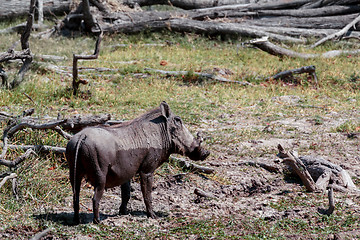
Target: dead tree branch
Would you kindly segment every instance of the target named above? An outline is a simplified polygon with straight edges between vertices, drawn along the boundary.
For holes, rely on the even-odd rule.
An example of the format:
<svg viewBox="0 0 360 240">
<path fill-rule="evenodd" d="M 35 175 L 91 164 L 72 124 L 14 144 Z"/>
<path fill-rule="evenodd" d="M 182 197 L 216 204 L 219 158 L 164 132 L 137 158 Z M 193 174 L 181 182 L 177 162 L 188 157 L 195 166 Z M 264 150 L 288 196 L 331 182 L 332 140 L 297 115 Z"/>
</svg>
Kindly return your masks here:
<svg viewBox="0 0 360 240">
<path fill-rule="evenodd" d="M 52 231 L 52 228 L 48 228 L 44 230 L 43 231 L 38 233 L 33 236 L 30 240 L 39 240 L 44 238 L 42 237 L 45 237 L 48 233 Z"/>
<path fill-rule="evenodd" d="M 330 184 L 328 188 L 328 199 L 329 205 L 328 209 L 318 208 L 318 212 L 322 214 L 330 216 L 334 211 L 335 209 L 334 195 L 333 190 L 333 186 Z"/>
<path fill-rule="evenodd" d="M 278 157 L 284 159 L 284 163 L 288 164 L 289 155 L 295 156 L 294 158 L 299 164 L 306 173 L 305 181 L 309 182 L 313 185 L 315 185 L 315 189 L 320 191 L 325 192 L 331 182 L 331 187 L 335 190 L 346 192 L 350 191 L 351 192 L 358 193 L 359 191 L 349 175 L 346 170 L 337 165 L 330 162 L 320 157 L 306 156 L 297 157 L 296 154 L 286 153 L 280 144 L 278 147 L 279 151 Z M 295 166 L 294 170 L 297 175 L 302 179 L 305 185 L 304 176 L 301 176 L 296 168 L 300 168 Z"/>
<path fill-rule="evenodd" d="M 355 27 L 353 26 L 359 22 L 360 22 L 360 15 L 357 17 L 351 22 L 347 25 L 340 31 L 330 35 L 318 41 L 309 48 L 314 48 L 329 40 L 333 39 L 337 39 L 340 38 L 346 34 L 350 29 L 350 28 Z"/>
<path fill-rule="evenodd" d="M 286 152 L 283 147 L 279 144 L 278 147 L 279 152 L 278 156 L 283 159 L 284 163 L 290 166 L 296 173 L 300 178 L 308 191 L 313 192 L 317 190 L 315 182 L 306 168 L 306 167 L 298 157 L 294 153 L 290 152 Z"/>
<path fill-rule="evenodd" d="M 48 153 L 52 152 L 60 154 L 64 154 L 66 150 L 64 147 L 59 147 L 44 145 L 13 145 L 9 144 L 8 147 L 10 149 L 20 149 L 25 151 L 30 150 L 32 150 L 36 152 Z"/>
<path fill-rule="evenodd" d="M 73 136 L 65 131 L 66 130 L 73 132 L 77 132 L 84 128 L 84 127 L 97 125 L 104 124 L 111 119 L 110 114 L 106 114 L 95 116 L 80 116 L 78 115 L 67 119 L 59 120 L 55 120 L 50 122 L 44 123 L 39 123 L 40 120 L 38 119 L 27 117 L 21 117 L 21 116 L 15 117 L 13 115 L 5 113 L 0 113 L 0 115 L 5 116 L 10 119 L 11 119 L 10 123 L 3 133 L 2 140 L 3 138 L 3 147 L 0 159 L 5 158 L 8 149 L 20 149 L 27 150 L 31 149 L 35 151 L 46 152 L 54 151 L 53 152 L 63 153 L 65 149 L 57 147 L 40 145 L 21 145 L 19 146 L 15 145 L 11 145 L 8 143 L 10 138 L 17 132 L 26 128 L 41 130 L 53 130 L 57 132 L 66 139 L 69 139 Z M 34 111 L 34 109 L 30 109 L 23 112 L 22 116 L 25 116 L 31 115 Z M 9 164 L 6 161 L 3 165 Z"/>
<path fill-rule="evenodd" d="M 316 67 L 312 65 L 311 66 L 307 66 L 290 70 L 283 71 L 274 75 L 275 76 L 270 77 L 270 79 L 273 79 L 278 80 L 276 79 L 285 80 L 292 80 L 294 74 L 299 74 L 308 73 L 315 81 L 315 86 L 318 87 L 318 82 L 315 70 L 316 70 Z"/>
<path fill-rule="evenodd" d="M 327 215 L 331 215 L 335 209 L 335 206 L 333 192 L 333 188 L 334 187 L 330 186 L 328 192 L 329 207 L 327 211 L 326 212 Z"/>
<path fill-rule="evenodd" d="M 82 59 L 83 60 L 88 60 L 97 59 L 100 51 L 100 45 L 103 35 L 103 33 L 100 27 L 100 25 L 98 25 L 100 29 L 100 33 L 96 42 L 95 46 L 95 50 L 93 55 L 73 55 L 73 84 L 72 82 L 73 90 L 73 94 L 76 95 L 80 84 L 86 84 L 87 82 L 88 81 L 79 80 L 78 77 L 78 60 Z"/>
<path fill-rule="evenodd" d="M 267 40 L 269 38 L 265 37 L 264 38 L 253 40 L 249 42 L 249 43 L 258 48 L 272 55 L 280 57 L 302 58 L 306 59 L 322 57 L 323 58 L 331 58 L 343 55 L 356 55 L 360 54 L 360 49 L 352 50 L 334 50 L 330 51 L 320 54 L 316 54 L 300 53 L 287 49 L 281 47 L 272 43 Z"/>
<path fill-rule="evenodd" d="M 7 180 L 12 179 L 17 177 L 17 174 L 16 173 L 12 173 L 8 176 L 4 177 L 0 183 L 0 188 L 5 184 Z"/>
<path fill-rule="evenodd" d="M 32 149 L 28 149 L 26 152 L 15 160 L 13 161 L 9 161 L 4 159 L 0 159 L 0 164 L 6 166 L 10 168 L 14 168 L 15 167 L 19 164 L 21 163 L 31 155 L 29 154 L 33 154 L 35 153 Z"/>
</svg>

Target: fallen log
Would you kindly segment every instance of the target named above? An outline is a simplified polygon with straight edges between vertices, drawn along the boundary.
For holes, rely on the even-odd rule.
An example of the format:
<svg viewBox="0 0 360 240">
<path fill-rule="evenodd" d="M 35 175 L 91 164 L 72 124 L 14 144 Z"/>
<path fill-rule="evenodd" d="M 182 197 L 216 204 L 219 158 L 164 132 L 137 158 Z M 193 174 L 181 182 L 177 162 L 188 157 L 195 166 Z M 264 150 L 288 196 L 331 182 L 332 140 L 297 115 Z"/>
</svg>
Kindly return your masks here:
<svg viewBox="0 0 360 240">
<path fill-rule="evenodd" d="M 25 60 L 31 55 L 31 52 L 29 48 L 27 48 L 21 51 L 17 51 L 9 50 L 9 51 L 4 53 L 0 53 L 0 62 L 6 62 L 10 60 L 14 60 L 18 59 Z"/>
<path fill-rule="evenodd" d="M 328 16 L 310 17 L 302 17 L 280 16 L 261 16 L 257 18 L 243 19 L 238 19 L 236 18 L 230 20 L 233 22 L 241 22 L 258 26 L 269 27 L 288 27 L 306 29 L 336 29 L 338 30 L 343 28 L 350 22 L 356 18 L 359 14 L 347 14 L 345 15 Z M 359 29 L 360 25 L 359 23 L 355 24 L 356 29 Z"/>
<path fill-rule="evenodd" d="M 308 9 L 296 9 L 292 8 L 288 9 L 276 9 L 258 8 L 250 8 L 247 6 L 234 5 L 232 6 L 227 6 L 220 8 L 213 8 L 201 9 L 193 11 L 189 11 L 189 18 L 198 20 L 222 18 L 230 18 L 230 20 L 236 18 L 243 18 L 243 21 L 247 21 L 251 22 L 253 21 L 259 23 L 263 21 L 264 23 L 268 20 L 275 23 L 280 21 L 285 23 L 288 18 L 291 25 L 300 24 L 304 21 L 309 24 L 311 21 L 306 19 L 316 20 L 313 24 L 321 22 L 321 20 L 328 16 L 336 16 L 347 15 L 359 12 L 360 7 L 356 5 L 346 6 L 328 6 L 320 8 Z M 333 18 L 330 22 L 334 22 Z"/>
<path fill-rule="evenodd" d="M 140 6 L 162 5 L 170 5 L 175 7 L 189 10 L 190 9 L 197 9 L 208 8 L 218 6 L 228 5 L 243 4 L 248 4 L 254 2 L 258 2 L 260 1 L 252 0 L 224 0 L 220 1 L 216 0 L 123 0 L 123 4 L 133 8 L 137 5 Z"/>
<path fill-rule="evenodd" d="M 319 8 L 305 9 L 299 8 L 301 9 L 293 9 L 271 10 L 261 10 L 256 12 L 258 16 L 288 16 L 300 18 L 319 17 L 330 16 L 345 15 L 349 14 L 358 13 L 360 9 L 360 6 L 356 5 L 350 5 L 344 6 L 338 5 L 335 5 L 331 6 L 327 6 Z"/>
<path fill-rule="evenodd" d="M 66 119 L 58 125 L 62 128 L 62 129 L 70 132 L 75 133 L 80 131 L 84 128 L 89 126 L 93 126 L 107 124 L 107 122 L 111 119 L 111 115 L 109 114 L 103 114 L 99 115 L 85 115 L 87 116 L 76 115 L 72 117 Z"/>
<path fill-rule="evenodd" d="M 82 116 L 78 115 L 70 118 L 59 120 L 55 120 L 48 122 L 39 124 L 40 120 L 35 118 L 27 117 L 33 113 L 35 109 L 30 109 L 25 111 L 19 116 L 14 116 L 10 114 L 6 113 L 0 113 L 0 115 L 10 120 L 8 125 L 4 131 L 2 137 L 3 141 L 3 145 L 2 152 L 0 156 L 0 160 L 4 158 L 9 148 L 12 149 L 21 149 L 26 150 L 30 149 L 45 152 L 53 151 L 62 153 L 63 149 L 56 147 L 40 145 L 10 145 L 8 141 L 15 133 L 26 128 L 41 130 L 53 130 L 57 132 L 66 139 L 69 139 L 73 136 L 65 131 L 69 131 L 75 133 L 79 131 L 88 126 L 102 125 L 106 124 L 111 118 L 110 114 L 106 114 L 94 116 L 91 115 L 87 116 Z M 108 124 L 115 124 L 120 121 L 113 122 L 115 123 L 109 122 Z"/>
<path fill-rule="evenodd" d="M 334 50 L 330 51 L 320 54 L 316 54 L 300 53 L 287 49 L 281 47 L 272 43 L 267 40 L 269 38 L 265 37 L 264 38 L 252 40 L 244 44 L 250 44 L 272 55 L 280 57 L 302 58 L 306 59 L 322 57 L 323 58 L 331 58 L 339 56 L 350 55 L 356 55 L 360 54 L 360 49 L 350 50 Z"/>
<path fill-rule="evenodd" d="M 304 4 L 301 8 L 306 9 L 317 8 L 325 6 L 334 5 L 346 5 L 350 4 L 350 5 L 359 3 L 359 1 L 357 0 L 328 0 L 326 1 L 322 0 L 319 0 L 315 1 L 311 1 L 308 3 Z"/>
<path fill-rule="evenodd" d="M 319 55 L 315 54 L 312 54 L 300 53 L 287 49 L 283 48 L 272 43 L 268 41 L 268 37 L 264 37 L 262 38 L 253 40 L 245 44 L 250 44 L 272 55 L 280 57 L 284 57 L 285 56 L 295 58 L 305 58 L 305 59 L 317 57 Z"/>
<path fill-rule="evenodd" d="M 262 37 L 267 36 L 271 39 L 278 41 L 282 41 L 296 43 L 305 43 L 304 39 L 296 38 L 274 33 L 268 32 L 252 26 L 234 23 L 210 22 L 198 21 L 184 18 L 164 19 L 160 20 L 156 18 L 156 20 L 138 21 L 131 22 L 128 21 L 115 23 L 111 25 L 106 25 L 102 27 L 103 31 L 109 33 L 137 33 L 145 31 L 157 31 L 165 29 L 178 32 L 188 32 L 200 34 L 205 34 L 211 36 L 222 35 L 250 37 Z"/>
<path fill-rule="evenodd" d="M 27 15 L 30 6 L 29 1 L 17 0 L 8 0 L 4 1 L 1 1 L 0 15 L 0 19 L 6 19 L 18 17 Z M 69 12 L 73 3 L 73 0 L 43 0 L 43 11 L 46 16 L 57 14 L 62 15 Z"/>
<path fill-rule="evenodd" d="M 24 23 L 22 23 L 15 26 L 10 27 L 5 29 L 1 29 L 0 32 L 0 34 L 5 34 L 16 33 L 20 33 L 24 31 L 26 27 L 26 22 Z M 43 29 L 44 25 L 34 24 L 33 23 L 32 30 L 39 30 Z"/>
</svg>

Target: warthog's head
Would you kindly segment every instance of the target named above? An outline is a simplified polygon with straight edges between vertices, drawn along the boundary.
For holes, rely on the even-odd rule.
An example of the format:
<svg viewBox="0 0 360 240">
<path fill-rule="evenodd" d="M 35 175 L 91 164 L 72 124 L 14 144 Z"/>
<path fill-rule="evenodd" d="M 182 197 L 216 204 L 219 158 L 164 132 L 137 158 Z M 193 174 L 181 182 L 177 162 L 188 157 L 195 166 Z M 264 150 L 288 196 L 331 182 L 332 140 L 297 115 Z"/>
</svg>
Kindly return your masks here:
<svg viewBox="0 0 360 240">
<path fill-rule="evenodd" d="M 201 144 L 203 140 L 199 133 L 197 134 L 197 138 L 194 137 L 183 123 L 181 118 L 173 114 L 170 108 L 166 102 L 162 102 L 160 106 L 161 111 L 163 116 L 167 119 L 167 126 L 170 134 L 171 142 L 173 146 L 176 153 L 187 156 L 193 160 L 205 160 L 210 153 L 210 152 L 202 147 Z"/>
</svg>

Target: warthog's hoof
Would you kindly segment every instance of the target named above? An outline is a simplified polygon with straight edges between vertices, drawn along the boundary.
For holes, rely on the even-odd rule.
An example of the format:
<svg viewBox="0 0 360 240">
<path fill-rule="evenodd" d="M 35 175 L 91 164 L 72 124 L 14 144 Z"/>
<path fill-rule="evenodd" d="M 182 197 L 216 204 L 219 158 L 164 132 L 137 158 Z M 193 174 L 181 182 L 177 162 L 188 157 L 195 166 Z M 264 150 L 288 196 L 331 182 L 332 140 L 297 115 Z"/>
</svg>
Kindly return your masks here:
<svg viewBox="0 0 360 240">
<path fill-rule="evenodd" d="M 154 212 L 148 212 L 147 215 L 149 218 L 157 219 L 158 218 L 155 214 Z"/>
<path fill-rule="evenodd" d="M 125 208 L 120 207 L 119 211 L 119 215 L 128 215 L 128 212 L 125 206 Z"/>
<path fill-rule="evenodd" d="M 100 219 L 96 218 L 94 218 L 93 221 L 94 224 L 99 224 L 100 223 Z"/>
<path fill-rule="evenodd" d="M 79 216 L 74 216 L 73 220 L 73 224 L 75 225 L 79 225 L 80 224 L 80 220 Z"/>
</svg>

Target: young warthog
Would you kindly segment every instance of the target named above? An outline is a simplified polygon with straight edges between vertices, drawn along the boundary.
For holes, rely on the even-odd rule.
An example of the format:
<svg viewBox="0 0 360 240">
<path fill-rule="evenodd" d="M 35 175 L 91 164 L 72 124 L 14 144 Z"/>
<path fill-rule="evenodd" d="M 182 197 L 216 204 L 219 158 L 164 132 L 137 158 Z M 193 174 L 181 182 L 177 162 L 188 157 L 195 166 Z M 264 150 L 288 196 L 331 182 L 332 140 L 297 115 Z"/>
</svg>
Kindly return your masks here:
<svg viewBox="0 0 360 240">
<path fill-rule="evenodd" d="M 162 102 L 160 106 L 131 121 L 109 127 L 90 127 L 83 130 L 73 136 L 67 145 L 66 152 L 66 156 L 70 170 L 70 179 L 73 191 L 74 219 L 74 223 L 79 223 L 79 197 L 81 181 L 84 177 L 94 186 L 93 209 L 94 216 L 93 223 L 100 223 L 99 212 L 99 203 L 105 189 L 121 185 L 121 192 L 122 202 L 120 208 L 120 214 L 126 214 L 126 206 L 130 197 L 130 180 L 136 173 L 140 173 L 141 187 L 148 217 L 156 218 L 153 210 L 151 196 L 153 178 L 153 174 L 156 168 L 166 161 L 172 153 L 176 153 L 188 156 L 191 160 L 204 160 L 210 153 L 201 147 L 202 138 L 199 135 L 195 139 L 182 122 L 181 118 L 173 114 L 167 103 Z"/>
</svg>

